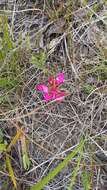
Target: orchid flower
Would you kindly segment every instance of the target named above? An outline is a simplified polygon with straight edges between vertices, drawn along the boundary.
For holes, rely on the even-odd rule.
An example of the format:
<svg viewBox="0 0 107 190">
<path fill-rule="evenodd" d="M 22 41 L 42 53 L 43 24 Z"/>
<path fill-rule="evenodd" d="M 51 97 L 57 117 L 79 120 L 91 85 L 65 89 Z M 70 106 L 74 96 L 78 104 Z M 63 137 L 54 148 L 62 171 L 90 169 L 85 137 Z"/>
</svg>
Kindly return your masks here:
<svg viewBox="0 0 107 190">
<path fill-rule="evenodd" d="M 63 100 L 63 99 L 66 94 L 66 92 L 62 90 L 59 89 L 59 86 L 64 83 L 64 73 L 59 73 L 56 78 L 56 80 L 53 76 L 49 77 L 48 81 L 48 85 L 43 84 L 39 84 L 35 86 L 35 89 L 42 92 L 43 94 L 43 96 L 44 100 L 48 102 L 48 101 L 55 100 L 59 101 Z"/>
</svg>

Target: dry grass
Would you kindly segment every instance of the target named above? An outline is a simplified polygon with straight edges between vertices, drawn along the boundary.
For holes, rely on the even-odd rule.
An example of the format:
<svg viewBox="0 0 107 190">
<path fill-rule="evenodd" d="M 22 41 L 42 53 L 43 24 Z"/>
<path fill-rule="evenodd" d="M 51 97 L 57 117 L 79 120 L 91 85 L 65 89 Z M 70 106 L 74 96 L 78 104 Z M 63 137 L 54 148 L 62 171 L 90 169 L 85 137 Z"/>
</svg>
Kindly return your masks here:
<svg viewBox="0 0 107 190">
<path fill-rule="evenodd" d="M 22 127 L 26 141 L 27 151 L 30 161 L 30 166 L 27 171 L 23 166 L 21 139 L 17 139 L 17 143 L 13 144 L 10 153 L 13 168 L 16 178 L 18 186 L 18 190 L 22 190 L 28 189 L 46 175 L 60 163 L 67 155 L 79 142 L 81 137 L 85 137 L 87 141 L 84 148 L 83 158 L 80 164 L 73 190 L 81 190 L 85 189 L 82 177 L 84 170 L 89 175 L 89 189 L 96 190 L 102 190 L 107 188 L 107 170 L 106 166 L 107 162 L 107 76 L 107 12 L 107 3 L 102 0 L 100 2 L 94 1 L 73 1 L 68 0 L 64 1 L 52 1 L 46 0 L 42 1 L 27 1 L 23 2 L 19 0 L 17 2 L 14 0 L 3 5 L 1 0 L 0 5 L 1 9 L 0 12 L 1 18 L 5 15 L 8 19 L 9 34 L 16 45 L 7 51 L 5 57 L 0 62 L 0 81 L 4 76 L 8 78 L 12 72 L 12 80 L 17 76 L 19 83 L 14 85 L 8 84 L 0 86 L 0 142 L 6 144 L 10 143 L 18 130 Z M 52 74 L 56 74 L 62 70 L 65 74 L 65 82 L 63 86 L 70 94 L 60 104 L 54 101 L 45 103 L 36 91 L 33 97 L 35 85 L 42 82 L 47 82 L 48 77 Z M 44 190 L 66 190 L 71 180 L 72 173 L 77 163 L 77 156 L 75 156 L 64 170 L 60 173 L 48 184 L 44 188 Z M 5 161 L 5 152 L 1 152 L 0 157 L 0 177 L 1 189 L 6 190 L 14 189 L 13 185 L 9 176 Z M 11 56 L 13 52 L 17 52 L 18 59 L 16 55 L 14 62 L 17 64 L 10 71 Z M 32 55 L 36 56 L 36 61 L 39 65 L 31 63 Z M 42 55 L 45 55 L 44 59 L 41 59 Z M 0 22 L 4 22 L 2 18 Z"/>
</svg>

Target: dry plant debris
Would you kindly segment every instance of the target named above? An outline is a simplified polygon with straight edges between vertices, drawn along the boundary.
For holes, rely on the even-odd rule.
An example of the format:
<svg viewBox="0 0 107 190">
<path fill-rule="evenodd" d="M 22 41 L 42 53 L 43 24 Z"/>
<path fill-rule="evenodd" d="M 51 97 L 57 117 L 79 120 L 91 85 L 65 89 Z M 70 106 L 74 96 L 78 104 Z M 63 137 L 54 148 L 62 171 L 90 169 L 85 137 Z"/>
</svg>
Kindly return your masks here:
<svg viewBox="0 0 107 190">
<path fill-rule="evenodd" d="M 41 189 L 48 190 L 107 190 L 107 94 L 107 1 L 105 0 L 28 0 L 0 0 L 0 190 L 37 190 Z M 48 95 L 49 101 L 44 101 L 43 94 L 39 93 L 35 87 L 39 84 L 48 84 L 48 80 L 51 75 L 52 84 L 55 88 L 54 99 L 52 90 L 50 92 L 52 96 Z M 57 85 L 61 84 L 61 89 L 64 97 L 59 101 L 55 101 L 59 88 L 57 90 L 56 83 L 58 73 L 64 74 L 64 78 Z M 45 90 L 50 89 L 46 86 Z M 45 92 L 44 97 L 46 93 L 42 88 L 42 92 Z"/>
</svg>

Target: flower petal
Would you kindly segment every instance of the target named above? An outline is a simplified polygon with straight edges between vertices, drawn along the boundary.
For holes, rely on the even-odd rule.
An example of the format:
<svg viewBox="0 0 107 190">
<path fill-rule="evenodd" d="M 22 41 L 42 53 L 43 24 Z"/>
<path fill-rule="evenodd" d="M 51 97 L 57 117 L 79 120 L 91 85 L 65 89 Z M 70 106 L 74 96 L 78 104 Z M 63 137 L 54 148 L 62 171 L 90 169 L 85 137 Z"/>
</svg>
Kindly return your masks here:
<svg viewBox="0 0 107 190">
<path fill-rule="evenodd" d="M 38 84 L 40 85 L 36 85 L 35 88 L 36 90 L 41 91 L 45 93 L 48 93 L 48 87 L 47 86 L 43 84 Z"/>
<path fill-rule="evenodd" d="M 43 95 L 44 99 L 44 100 L 49 101 L 53 100 L 53 98 L 52 94 L 50 95 L 47 93 L 46 93 Z"/>
<path fill-rule="evenodd" d="M 60 84 L 64 83 L 64 73 L 60 73 L 57 75 L 56 82 L 59 86 Z"/>
<path fill-rule="evenodd" d="M 66 92 L 64 91 L 60 91 L 58 92 L 57 93 L 55 99 L 58 101 L 62 101 L 64 98 L 66 94 Z"/>
</svg>

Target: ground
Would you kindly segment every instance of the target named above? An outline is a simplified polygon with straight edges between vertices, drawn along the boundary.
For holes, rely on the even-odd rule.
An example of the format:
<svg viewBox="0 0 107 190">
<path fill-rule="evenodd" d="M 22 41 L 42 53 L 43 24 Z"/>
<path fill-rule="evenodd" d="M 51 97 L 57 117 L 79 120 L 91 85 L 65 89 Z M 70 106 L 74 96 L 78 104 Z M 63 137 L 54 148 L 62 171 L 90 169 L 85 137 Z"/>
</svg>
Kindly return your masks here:
<svg viewBox="0 0 107 190">
<path fill-rule="evenodd" d="M 1 0 L 0 3 L 0 190 L 41 190 L 48 190 L 107 190 L 107 94 L 107 0 L 101 0 L 22 0 Z M 66 93 L 62 101 L 53 100 L 48 102 L 43 99 L 43 93 L 36 90 L 36 85 L 41 84 L 48 85 L 49 76 L 56 78 L 59 73 L 64 73 L 64 82 L 58 88 Z"/>
</svg>

